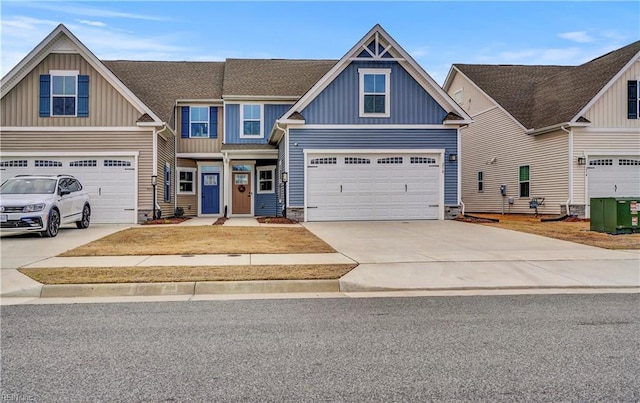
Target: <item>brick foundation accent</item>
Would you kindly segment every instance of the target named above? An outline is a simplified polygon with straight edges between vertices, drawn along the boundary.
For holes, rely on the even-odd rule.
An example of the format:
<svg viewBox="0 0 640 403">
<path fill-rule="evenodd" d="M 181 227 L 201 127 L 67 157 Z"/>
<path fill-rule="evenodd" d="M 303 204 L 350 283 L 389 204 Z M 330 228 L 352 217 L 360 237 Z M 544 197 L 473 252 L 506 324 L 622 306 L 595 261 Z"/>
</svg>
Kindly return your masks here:
<svg viewBox="0 0 640 403">
<path fill-rule="evenodd" d="M 586 214 L 586 206 L 583 204 L 570 204 L 569 207 L 569 213 L 568 215 L 576 216 L 580 218 L 585 218 Z M 566 209 L 566 205 L 562 204 L 560 207 L 560 214 L 563 215 L 567 215 Z"/>
<path fill-rule="evenodd" d="M 302 208 L 295 208 L 287 207 L 287 218 L 299 221 L 299 222 L 303 222 L 304 220 L 304 209 Z"/>
<path fill-rule="evenodd" d="M 445 220 L 449 220 L 454 219 L 461 215 L 461 206 L 455 205 L 446 205 L 444 211 L 444 218 Z"/>
</svg>

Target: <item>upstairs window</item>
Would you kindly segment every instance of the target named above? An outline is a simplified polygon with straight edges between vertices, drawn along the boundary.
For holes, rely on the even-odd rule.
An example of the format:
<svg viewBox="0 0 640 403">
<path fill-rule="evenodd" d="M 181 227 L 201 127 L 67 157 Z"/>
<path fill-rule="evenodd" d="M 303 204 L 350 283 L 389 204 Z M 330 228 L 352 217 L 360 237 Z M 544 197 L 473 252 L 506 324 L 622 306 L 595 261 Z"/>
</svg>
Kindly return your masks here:
<svg viewBox="0 0 640 403">
<path fill-rule="evenodd" d="M 519 166 L 519 197 L 528 198 L 530 195 L 530 168 L 527 164 L 527 166 Z"/>
<path fill-rule="evenodd" d="M 190 107 L 190 137 L 194 138 L 203 137 L 209 137 L 209 107 Z"/>
<path fill-rule="evenodd" d="M 390 69 L 359 69 L 360 117 L 389 117 L 390 105 Z"/>
<path fill-rule="evenodd" d="M 76 116 L 77 76 L 52 75 L 51 79 L 52 81 L 51 101 L 52 107 L 52 116 Z"/>
<path fill-rule="evenodd" d="M 59 71 L 55 70 L 46 75 L 40 75 L 40 94 L 39 117 L 46 117 L 57 116 L 64 117 L 88 117 L 89 101 L 89 76 L 83 75 L 79 75 L 78 71 Z"/>
<path fill-rule="evenodd" d="M 477 176 L 477 188 L 478 192 L 483 192 L 484 190 L 484 175 L 483 171 L 478 171 Z"/>
<path fill-rule="evenodd" d="M 262 105 L 258 104 L 243 104 L 241 107 L 241 138 L 263 138 L 262 123 Z"/>
<path fill-rule="evenodd" d="M 639 85 L 639 81 L 634 80 L 632 81 L 628 81 L 628 90 L 627 95 L 628 101 L 628 119 L 638 119 L 640 116 L 640 93 L 638 90 Z"/>
</svg>

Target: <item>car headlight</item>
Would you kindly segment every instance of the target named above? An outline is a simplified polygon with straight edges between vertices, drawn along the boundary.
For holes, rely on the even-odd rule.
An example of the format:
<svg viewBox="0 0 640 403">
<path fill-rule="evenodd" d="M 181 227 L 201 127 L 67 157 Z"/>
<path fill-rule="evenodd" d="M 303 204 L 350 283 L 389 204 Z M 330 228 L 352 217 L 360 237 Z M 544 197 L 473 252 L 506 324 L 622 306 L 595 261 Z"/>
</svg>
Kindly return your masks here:
<svg viewBox="0 0 640 403">
<path fill-rule="evenodd" d="M 41 204 L 36 204 L 28 205 L 23 208 L 23 212 L 27 213 L 32 212 L 42 211 L 45 207 L 45 204 L 43 203 L 39 203 Z"/>
</svg>

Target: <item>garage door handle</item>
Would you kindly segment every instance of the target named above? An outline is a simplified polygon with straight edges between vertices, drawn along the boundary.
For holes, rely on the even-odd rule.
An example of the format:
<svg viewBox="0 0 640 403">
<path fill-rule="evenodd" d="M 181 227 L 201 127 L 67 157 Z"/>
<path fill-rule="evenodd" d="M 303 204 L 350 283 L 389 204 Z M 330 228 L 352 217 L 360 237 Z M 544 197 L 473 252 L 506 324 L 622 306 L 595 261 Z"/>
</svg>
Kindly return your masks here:
<svg viewBox="0 0 640 403">
<path fill-rule="evenodd" d="M 341 184 L 340 186 L 340 191 L 342 194 L 342 188 L 343 188 Z"/>
<path fill-rule="evenodd" d="M 408 190 L 407 184 L 405 184 L 405 192 L 409 191 Z"/>
<path fill-rule="evenodd" d="M 99 194 L 101 197 L 101 188 L 99 188 Z"/>
</svg>

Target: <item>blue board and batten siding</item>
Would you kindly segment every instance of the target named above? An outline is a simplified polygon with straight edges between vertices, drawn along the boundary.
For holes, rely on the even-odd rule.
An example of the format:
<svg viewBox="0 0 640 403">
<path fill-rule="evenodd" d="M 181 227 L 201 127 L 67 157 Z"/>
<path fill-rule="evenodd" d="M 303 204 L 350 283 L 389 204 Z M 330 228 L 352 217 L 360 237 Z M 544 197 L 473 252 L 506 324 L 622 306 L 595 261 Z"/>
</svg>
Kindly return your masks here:
<svg viewBox="0 0 640 403">
<path fill-rule="evenodd" d="M 447 113 L 397 62 L 353 62 L 333 81 L 307 106 L 301 112 L 307 124 L 377 124 L 381 125 L 392 124 L 441 124 Z M 390 80 L 390 116 L 386 118 L 359 118 L 359 68 L 380 68 L 391 69 Z"/>
<path fill-rule="evenodd" d="M 264 135 L 263 138 L 240 138 L 241 131 L 240 112 L 240 104 L 225 104 L 225 123 L 226 127 L 225 140 L 226 144 L 267 144 L 271 131 L 276 120 L 282 117 L 283 114 L 291 108 L 291 104 L 264 104 L 263 107 L 262 127 Z"/>
<path fill-rule="evenodd" d="M 304 149 L 445 149 L 445 155 L 451 153 L 457 153 L 457 129 L 290 129 L 288 138 L 289 148 L 289 206 L 296 207 L 304 207 Z M 441 161 L 444 165 L 444 191 L 445 205 L 458 205 L 457 188 L 458 163 Z"/>
</svg>

